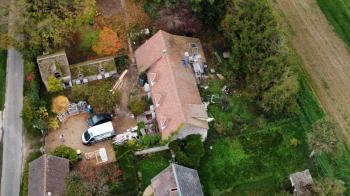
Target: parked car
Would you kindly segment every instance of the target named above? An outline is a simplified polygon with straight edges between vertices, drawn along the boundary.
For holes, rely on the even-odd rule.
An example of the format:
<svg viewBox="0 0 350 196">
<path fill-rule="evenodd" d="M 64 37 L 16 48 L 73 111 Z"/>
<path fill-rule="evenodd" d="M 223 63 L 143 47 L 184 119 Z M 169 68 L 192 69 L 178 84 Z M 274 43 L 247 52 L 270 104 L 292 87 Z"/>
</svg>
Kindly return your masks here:
<svg viewBox="0 0 350 196">
<path fill-rule="evenodd" d="M 109 139 L 113 138 L 116 134 L 112 124 L 112 122 L 108 122 L 88 128 L 82 135 L 82 140 L 83 144 L 88 145 Z"/>
<path fill-rule="evenodd" d="M 87 121 L 87 122 L 89 126 L 90 127 L 91 127 L 101 124 L 112 121 L 112 115 L 110 114 L 95 114 L 97 115 L 90 116 Z"/>
</svg>

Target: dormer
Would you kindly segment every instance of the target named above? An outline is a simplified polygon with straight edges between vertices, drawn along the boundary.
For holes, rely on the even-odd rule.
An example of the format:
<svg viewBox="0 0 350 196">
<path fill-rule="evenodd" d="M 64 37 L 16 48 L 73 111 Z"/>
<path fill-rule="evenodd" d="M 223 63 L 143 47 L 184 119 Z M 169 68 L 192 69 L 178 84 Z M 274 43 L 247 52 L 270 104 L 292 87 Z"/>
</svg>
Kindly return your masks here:
<svg viewBox="0 0 350 196">
<path fill-rule="evenodd" d="M 157 81 L 158 77 L 159 77 L 157 73 L 150 72 L 149 74 L 148 72 L 148 75 L 149 83 L 152 85 L 150 86 L 154 86 Z"/>
<path fill-rule="evenodd" d="M 161 103 L 162 97 L 162 95 L 158 93 L 157 93 L 155 94 L 154 95 L 154 103 L 156 107 L 159 107 Z"/>
<path fill-rule="evenodd" d="M 162 116 L 161 118 L 160 116 L 159 123 L 161 130 L 163 130 L 167 127 L 168 123 L 168 118 L 164 116 Z"/>
</svg>

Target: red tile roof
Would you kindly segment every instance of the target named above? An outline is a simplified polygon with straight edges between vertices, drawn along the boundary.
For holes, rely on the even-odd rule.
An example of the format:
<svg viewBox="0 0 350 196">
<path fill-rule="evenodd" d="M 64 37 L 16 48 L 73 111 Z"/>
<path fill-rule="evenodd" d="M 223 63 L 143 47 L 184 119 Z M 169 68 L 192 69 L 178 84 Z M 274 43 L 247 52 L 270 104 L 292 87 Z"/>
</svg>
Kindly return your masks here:
<svg viewBox="0 0 350 196">
<path fill-rule="evenodd" d="M 196 44 L 202 57 L 202 61 L 205 62 L 204 54 L 199 39 L 173 35 L 163 31 L 159 31 L 134 52 L 138 66 L 139 72 L 147 71 L 148 80 L 151 84 L 151 91 L 153 102 L 156 107 L 156 116 L 159 127 L 162 132 L 162 139 L 166 139 L 182 125 L 188 125 L 208 129 L 208 123 L 202 119 L 207 119 L 207 114 L 199 93 L 194 75 L 191 66 L 185 67 L 181 64 L 185 51 L 190 52 L 192 43 Z M 165 126 L 163 129 L 162 124 Z"/>
</svg>

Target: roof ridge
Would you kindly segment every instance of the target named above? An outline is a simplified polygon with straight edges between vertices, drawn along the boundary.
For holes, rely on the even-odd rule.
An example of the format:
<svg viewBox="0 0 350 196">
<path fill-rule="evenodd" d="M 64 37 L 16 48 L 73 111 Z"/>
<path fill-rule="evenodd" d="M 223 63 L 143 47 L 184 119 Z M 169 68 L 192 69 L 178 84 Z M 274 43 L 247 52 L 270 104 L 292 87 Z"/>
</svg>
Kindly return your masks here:
<svg viewBox="0 0 350 196">
<path fill-rule="evenodd" d="M 179 196 L 183 195 L 181 193 L 181 191 L 178 179 L 177 180 L 177 175 L 176 171 L 175 166 L 178 166 L 176 164 L 172 163 L 171 165 L 173 172 L 174 176 L 178 191 L 179 195 Z"/>
<path fill-rule="evenodd" d="M 164 31 L 160 31 L 161 35 L 161 38 L 163 42 L 166 47 L 167 50 L 165 54 L 166 59 L 168 67 L 169 67 L 171 74 L 171 80 L 176 89 L 178 88 L 177 87 L 174 72 L 172 61 L 169 60 L 168 51 L 168 46 L 166 41 L 165 40 L 164 35 Z M 172 93 L 174 93 L 178 103 L 179 103 L 181 110 L 183 111 L 183 107 L 182 102 L 180 98 L 177 89 L 176 91 Z M 181 117 L 184 122 L 186 122 L 186 118 L 183 112 L 180 112 Z"/>
</svg>

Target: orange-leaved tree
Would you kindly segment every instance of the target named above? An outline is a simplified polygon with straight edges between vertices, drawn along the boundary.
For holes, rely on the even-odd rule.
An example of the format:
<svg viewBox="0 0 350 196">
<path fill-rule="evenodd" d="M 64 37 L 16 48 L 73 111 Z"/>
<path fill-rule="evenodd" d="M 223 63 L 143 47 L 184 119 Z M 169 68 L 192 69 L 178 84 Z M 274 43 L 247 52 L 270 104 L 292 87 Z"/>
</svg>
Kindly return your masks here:
<svg viewBox="0 0 350 196">
<path fill-rule="evenodd" d="M 97 54 L 100 55 L 112 55 L 116 54 L 121 47 L 121 42 L 116 33 L 111 29 L 107 27 L 104 27 L 100 32 L 98 42 L 96 43 L 92 46 L 92 50 Z"/>
</svg>

